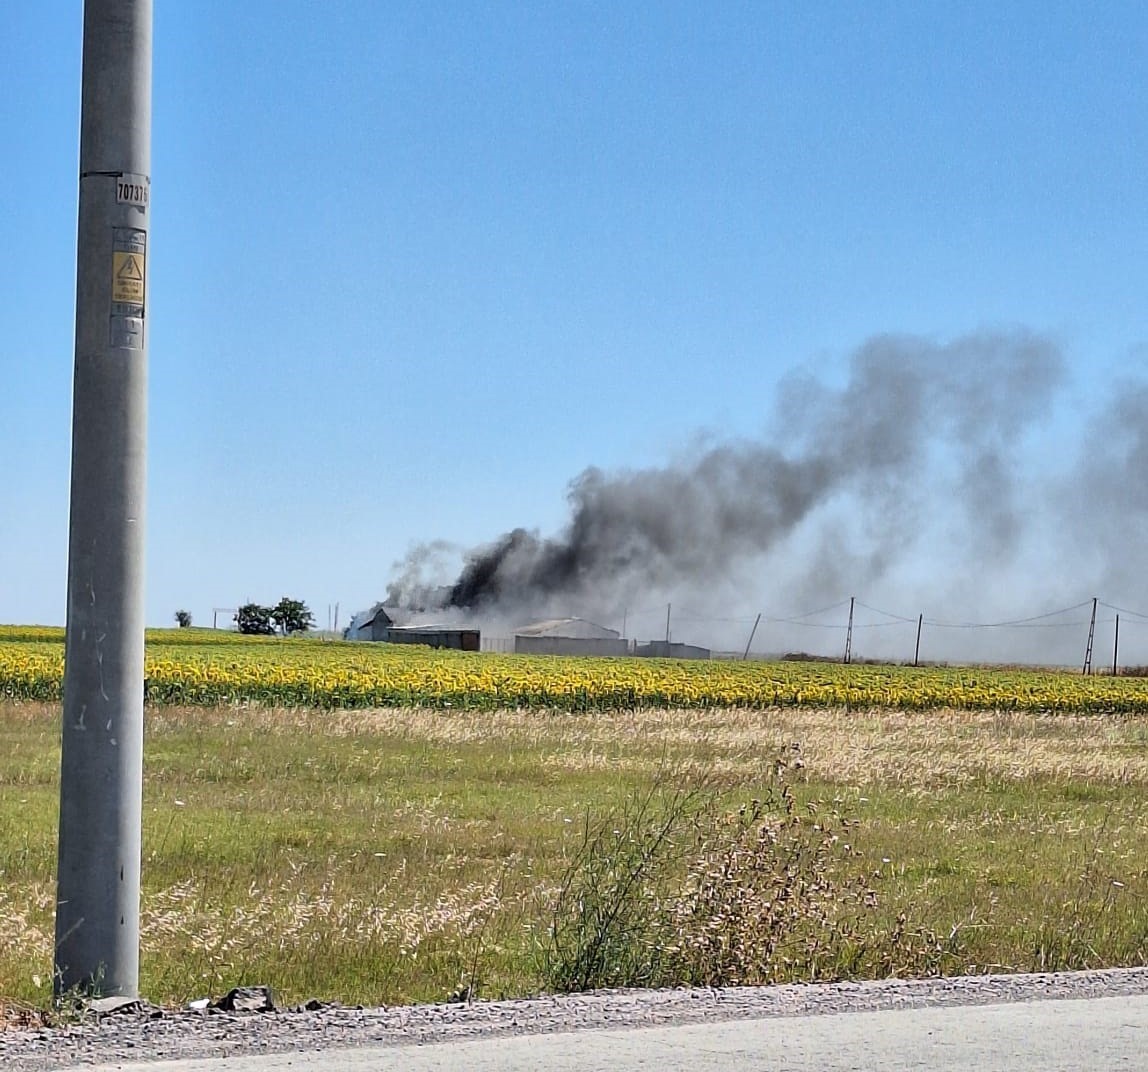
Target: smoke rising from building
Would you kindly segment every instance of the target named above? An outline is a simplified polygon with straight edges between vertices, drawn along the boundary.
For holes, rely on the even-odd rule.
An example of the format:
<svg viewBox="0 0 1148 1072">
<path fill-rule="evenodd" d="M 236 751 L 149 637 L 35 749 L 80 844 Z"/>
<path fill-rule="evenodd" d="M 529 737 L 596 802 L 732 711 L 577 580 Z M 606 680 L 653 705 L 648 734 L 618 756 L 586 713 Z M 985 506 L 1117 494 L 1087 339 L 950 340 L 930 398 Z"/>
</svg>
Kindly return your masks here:
<svg viewBox="0 0 1148 1072">
<path fill-rule="evenodd" d="M 834 567 L 847 568 L 850 583 L 872 582 L 894 568 L 912 547 L 921 526 L 943 515 L 948 530 L 965 548 L 969 562 L 1006 559 L 1014 553 L 1031 517 L 1031 487 L 1022 489 L 1017 445 L 1047 416 L 1065 376 L 1058 345 L 1042 335 L 1016 331 L 976 333 L 945 343 L 905 335 L 872 338 L 851 355 L 845 384 L 833 387 L 809 376 L 791 376 L 780 389 L 767 435 L 759 441 L 712 442 L 664 467 L 607 472 L 589 467 L 569 484 L 569 523 L 554 536 L 516 527 L 487 545 L 464 552 L 462 572 L 445 586 L 429 566 L 447 549 L 443 543 L 418 546 L 400 566 L 390 588 L 390 601 L 420 610 L 454 610 L 507 620 L 551 613 L 613 615 L 645 596 L 712 591 L 735 584 L 748 568 L 768 561 L 804 599 L 840 594 Z M 777 559 L 791 554 L 804 564 L 801 577 Z M 833 516 L 834 504 L 847 506 L 848 530 Z"/>
</svg>

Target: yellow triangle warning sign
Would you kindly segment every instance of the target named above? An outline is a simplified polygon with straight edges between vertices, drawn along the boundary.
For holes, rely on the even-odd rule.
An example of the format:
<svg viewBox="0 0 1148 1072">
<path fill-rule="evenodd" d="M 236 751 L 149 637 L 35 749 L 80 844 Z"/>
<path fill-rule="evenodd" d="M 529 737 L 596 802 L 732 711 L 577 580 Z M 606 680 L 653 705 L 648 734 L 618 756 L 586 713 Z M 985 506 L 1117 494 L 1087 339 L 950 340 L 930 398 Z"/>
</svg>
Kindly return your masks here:
<svg viewBox="0 0 1148 1072">
<path fill-rule="evenodd" d="M 139 257 L 134 254 L 127 254 L 123 259 L 116 274 L 116 278 L 122 280 L 133 280 L 142 281 L 143 277 Z"/>
<path fill-rule="evenodd" d="M 112 289 L 111 300 L 116 303 L 126 303 L 136 305 L 142 305 L 144 298 L 144 253 L 117 251 L 113 251 L 112 280 Z"/>
</svg>

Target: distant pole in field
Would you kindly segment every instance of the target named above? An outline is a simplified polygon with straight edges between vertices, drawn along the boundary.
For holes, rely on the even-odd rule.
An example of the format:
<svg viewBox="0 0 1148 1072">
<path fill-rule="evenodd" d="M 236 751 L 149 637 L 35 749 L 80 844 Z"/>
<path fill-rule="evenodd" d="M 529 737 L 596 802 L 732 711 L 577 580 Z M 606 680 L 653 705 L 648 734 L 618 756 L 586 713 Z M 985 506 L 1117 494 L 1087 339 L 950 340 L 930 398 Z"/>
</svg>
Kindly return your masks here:
<svg viewBox="0 0 1148 1072">
<path fill-rule="evenodd" d="M 143 592 L 146 461 L 147 338 L 145 320 L 149 222 L 152 37 L 152 0 L 85 0 L 83 30 L 75 341 L 67 614 L 63 711 L 54 978 L 57 995 L 72 990 L 138 997 L 142 786 L 144 618 Z"/>
<path fill-rule="evenodd" d="M 1118 669 L 1119 626 L 1120 622 L 1119 614 L 1116 614 L 1115 619 L 1114 641 L 1112 671 L 1112 675 L 1117 677 Z"/>
<path fill-rule="evenodd" d="M 743 661 L 747 661 L 752 642 L 762 615 L 759 611 L 748 640 L 743 657 Z"/>
<path fill-rule="evenodd" d="M 921 637 L 923 622 L 923 612 L 919 616 L 916 637 L 916 641 L 913 667 L 919 667 L 919 654 Z"/>
<path fill-rule="evenodd" d="M 621 636 L 622 640 L 626 638 L 626 633 L 628 612 L 628 608 L 624 608 Z"/>
<path fill-rule="evenodd" d="M 1092 662 L 1092 657 L 1094 642 L 1097 606 L 1098 600 L 1094 597 L 1092 603 L 1092 609 L 1085 656 L 1082 673 L 1085 675 L 1091 674 Z"/>
<path fill-rule="evenodd" d="M 670 629 L 671 611 L 671 604 L 667 603 L 667 610 L 666 623 L 665 642 L 669 646 L 671 633 Z"/>
<path fill-rule="evenodd" d="M 850 602 L 844 658 L 843 662 L 846 664 L 851 664 L 851 656 L 854 610 L 855 597 L 851 597 Z"/>
</svg>

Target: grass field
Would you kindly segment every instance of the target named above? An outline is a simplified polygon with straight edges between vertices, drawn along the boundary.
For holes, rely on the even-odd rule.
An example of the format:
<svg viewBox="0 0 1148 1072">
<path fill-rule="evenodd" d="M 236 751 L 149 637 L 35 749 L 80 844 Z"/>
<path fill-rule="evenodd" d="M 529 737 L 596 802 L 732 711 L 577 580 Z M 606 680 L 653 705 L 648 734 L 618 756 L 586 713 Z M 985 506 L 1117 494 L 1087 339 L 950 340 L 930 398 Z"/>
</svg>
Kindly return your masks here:
<svg viewBox="0 0 1148 1072">
<path fill-rule="evenodd" d="M 403 668 L 420 705 L 349 710 L 241 702 L 148 706 L 146 735 L 142 989 L 153 1000 L 182 1001 L 242 983 L 268 983 L 288 1002 L 314 996 L 352 1003 L 444 1000 L 466 987 L 484 997 L 537 992 L 551 981 L 544 955 L 561 889 L 578 867 L 589 815 L 620 845 L 633 829 L 633 803 L 659 781 L 662 791 L 705 785 L 711 818 L 771 793 L 777 756 L 799 757 L 786 774 L 804 823 L 800 853 L 770 830 L 771 882 L 782 854 L 787 880 L 825 870 L 834 883 L 802 888 L 802 904 L 838 899 L 816 928 L 797 931 L 742 981 L 1140 964 L 1148 962 L 1148 723 L 1140 681 L 1103 681 L 1121 692 L 1071 692 L 1094 683 L 1067 675 L 996 676 L 990 671 L 889 674 L 880 701 L 829 706 L 817 682 L 854 689 L 870 669 L 798 667 L 760 667 L 761 680 L 787 677 L 785 703 L 729 706 L 707 691 L 718 680 L 735 693 L 757 679 L 737 666 L 615 667 L 614 699 L 646 673 L 661 694 L 688 687 L 695 705 L 544 703 L 575 680 L 593 686 L 591 661 L 533 660 L 515 706 L 502 705 L 488 680 L 478 709 L 440 698 L 466 696 L 474 677 L 515 661 L 479 655 L 462 660 L 403 649 L 352 655 L 379 680 Z M 0 995 L 41 1004 L 49 1001 L 59 734 L 58 704 L 24 697 L 11 667 L 35 665 L 50 683 L 58 636 L 0 639 L 0 860 Z M 152 641 L 149 678 L 164 664 L 220 667 L 273 684 L 256 698 L 276 700 L 275 680 L 347 660 L 345 646 L 307 642 L 199 642 L 163 633 Z M 906 680 L 919 689 L 964 688 L 958 709 L 906 701 L 896 690 Z M 761 861 L 759 855 L 726 856 L 722 874 L 744 876 Z M 996 708 L 975 698 L 1004 697 Z"/>
</svg>

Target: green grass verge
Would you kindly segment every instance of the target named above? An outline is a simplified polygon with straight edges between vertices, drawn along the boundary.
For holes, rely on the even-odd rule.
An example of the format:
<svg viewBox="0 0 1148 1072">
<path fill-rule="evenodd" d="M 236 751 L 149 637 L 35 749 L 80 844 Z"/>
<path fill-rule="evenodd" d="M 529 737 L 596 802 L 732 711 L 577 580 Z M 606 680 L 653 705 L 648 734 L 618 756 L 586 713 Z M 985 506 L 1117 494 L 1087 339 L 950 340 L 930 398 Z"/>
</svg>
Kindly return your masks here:
<svg viewBox="0 0 1148 1072">
<path fill-rule="evenodd" d="M 584 848 L 587 815 L 608 826 L 671 769 L 679 786 L 708 786 L 710 816 L 769 794 L 777 751 L 799 741 L 803 767 L 793 772 L 795 801 L 849 820 L 832 828 L 837 889 L 870 888 L 861 937 L 886 936 L 861 949 L 856 928 L 822 932 L 816 958 L 778 953 L 762 978 L 1019 970 L 1143 964 L 1148 956 L 1148 718 L 1136 716 L 817 710 L 651 710 L 617 713 L 279 710 L 253 707 L 148 708 L 146 737 L 142 991 L 155 1001 L 180 1002 L 243 983 L 269 983 L 286 1003 L 311 997 L 372 1004 L 445 1000 L 467 986 L 484 998 L 534 993 L 550 985 L 546 953 L 561 889 Z M 43 1004 L 50 994 L 59 714 L 47 703 L 0 703 L 0 997 Z"/>
</svg>

